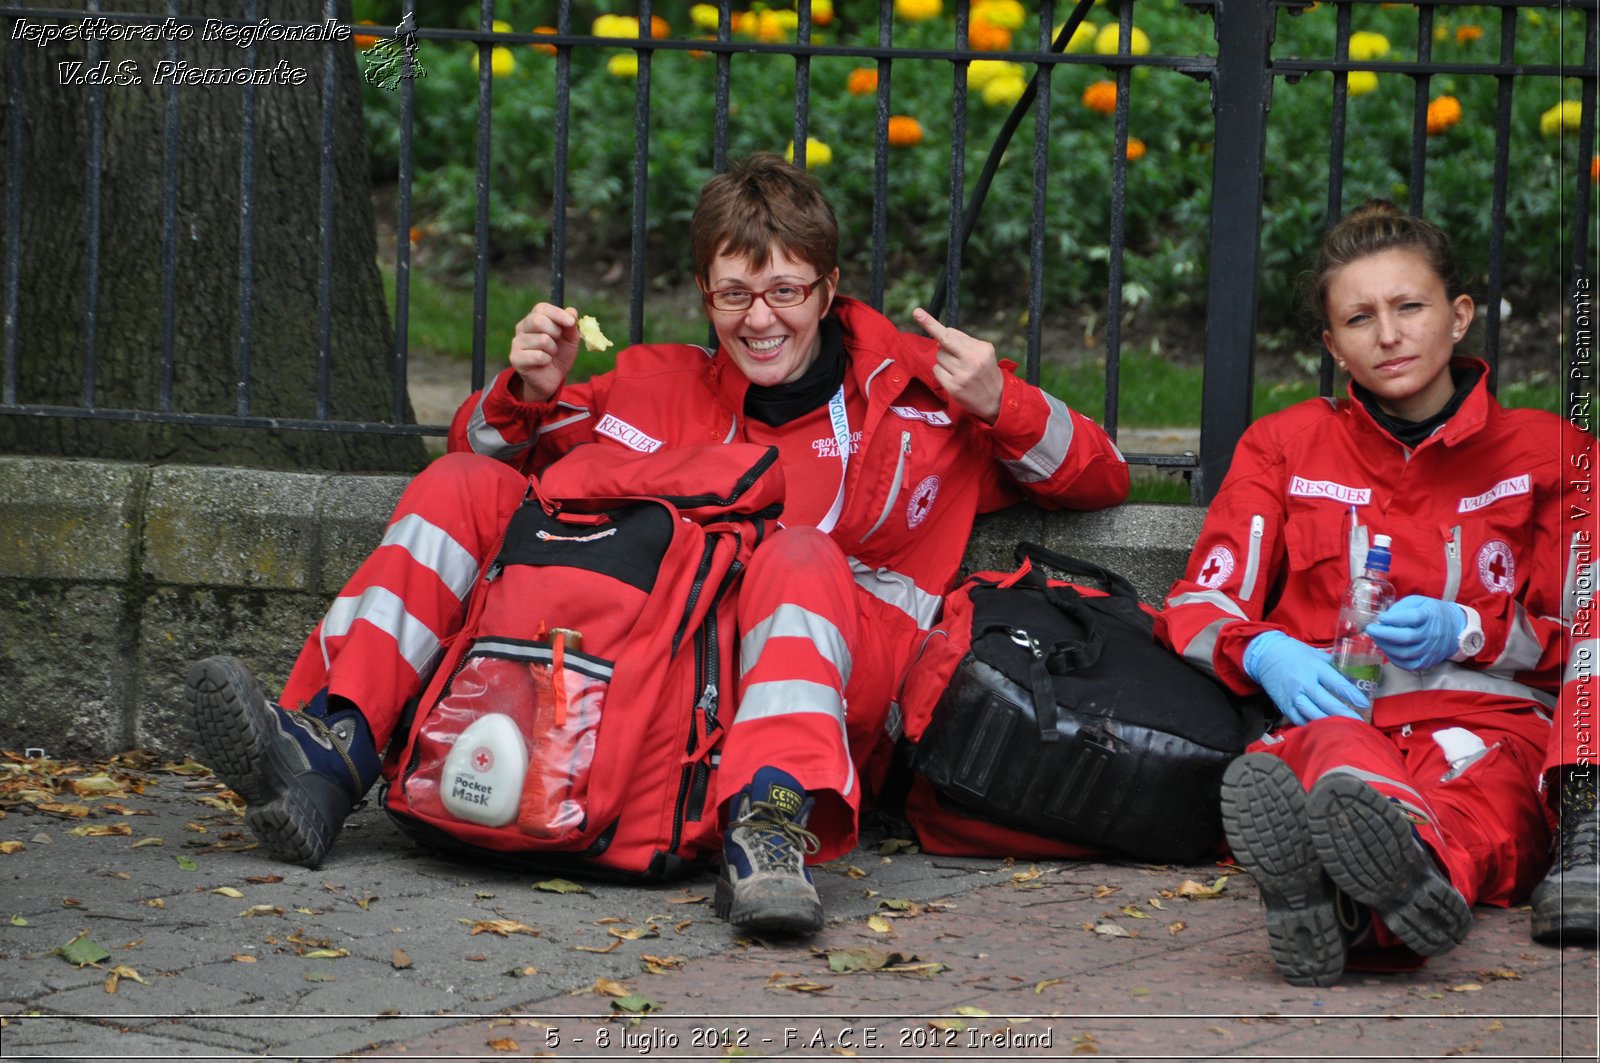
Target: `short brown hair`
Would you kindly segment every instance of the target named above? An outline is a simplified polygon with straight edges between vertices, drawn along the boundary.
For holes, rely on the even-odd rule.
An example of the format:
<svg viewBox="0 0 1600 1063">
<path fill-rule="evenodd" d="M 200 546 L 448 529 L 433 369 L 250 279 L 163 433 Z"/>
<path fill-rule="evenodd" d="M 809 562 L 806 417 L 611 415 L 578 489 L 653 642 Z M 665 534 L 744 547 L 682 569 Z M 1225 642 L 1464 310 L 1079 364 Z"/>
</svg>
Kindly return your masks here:
<svg viewBox="0 0 1600 1063">
<path fill-rule="evenodd" d="M 1363 204 L 1337 222 L 1325 235 L 1312 279 L 1310 309 L 1315 320 L 1327 323 L 1326 299 L 1333 274 L 1356 260 L 1388 250 L 1406 250 L 1420 255 L 1442 281 L 1447 295 L 1452 299 L 1464 292 L 1449 237 L 1437 226 L 1421 218 L 1404 213 L 1391 201 L 1374 199 Z"/>
<path fill-rule="evenodd" d="M 710 179 L 703 188 L 690 225 L 696 275 L 704 285 L 709 283 L 711 264 L 721 254 L 745 257 L 757 269 L 765 268 L 774 247 L 815 267 L 820 275 L 830 275 L 837 265 L 839 233 L 836 217 L 819 184 L 808 173 L 774 153 L 759 153 L 731 164 L 727 171 Z"/>
</svg>

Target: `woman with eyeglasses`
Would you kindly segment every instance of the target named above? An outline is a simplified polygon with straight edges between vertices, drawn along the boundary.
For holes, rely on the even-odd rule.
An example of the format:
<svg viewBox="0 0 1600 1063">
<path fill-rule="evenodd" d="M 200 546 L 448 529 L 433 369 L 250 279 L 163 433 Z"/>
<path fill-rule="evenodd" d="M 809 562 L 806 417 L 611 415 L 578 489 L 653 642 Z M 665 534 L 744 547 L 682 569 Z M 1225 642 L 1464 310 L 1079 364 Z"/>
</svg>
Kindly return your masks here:
<svg viewBox="0 0 1600 1063">
<path fill-rule="evenodd" d="M 889 710 L 910 657 L 956 576 L 976 515 L 1026 498 L 1046 507 L 1099 508 L 1126 498 L 1127 464 L 1101 428 L 998 362 L 993 346 L 915 311 L 923 335 L 902 332 L 873 308 L 839 293 L 838 223 L 818 184 L 804 171 L 774 155 L 756 155 L 706 183 L 691 224 L 692 254 L 716 349 L 679 344 L 643 345 L 621 351 L 616 369 L 581 384 L 566 381 L 579 343 L 577 309 L 540 303 L 517 325 L 508 369 L 457 413 L 451 449 L 470 449 L 534 471 L 579 444 L 639 449 L 745 441 L 777 447 L 787 489 L 780 532 L 759 548 L 739 591 L 742 688 L 719 768 L 721 805 L 727 824 L 717 910 L 740 928 L 811 932 L 822 925 L 821 906 L 803 860 L 830 860 L 853 848 L 863 793 L 885 766 L 891 745 Z"/>
<path fill-rule="evenodd" d="M 1099 508 L 1124 500 L 1130 478 L 1122 456 L 1100 428 L 998 363 L 992 346 L 916 312 L 926 336 L 902 333 L 873 308 L 838 294 L 838 223 L 812 177 L 774 155 L 757 155 L 706 183 L 692 223 L 694 261 L 717 348 L 651 343 L 621 350 L 615 369 L 580 383 L 566 380 L 579 344 L 578 310 L 540 303 L 515 328 L 507 368 L 462 406 L 450 428 L 450 453 L 417 476 L 400 501 L 384 541 L 346 585 L 305 645 L 278 702 L 269 701 L 245 665 L 233 657 L 211 657 L 190 669 L 187 694 L 206 760 L 247 802 L 246 823 L 275 857 L 319 867 L 348 814 L 383 770 L 379 757 L 462 620 L 476 576 L 492 559 L 533 475 L 576 448 L 610 448 L 618 465 L 664 449 L 686 453 L 691 467 L 727 458 L 730 443 L 775 449 L 786 487 L 781 529 L 757 546 L 738 586 L 739 680 L 733 709 L 723 708 L 712 803 L 722 817 L 724 866 L 717 888 L 717 911 L 741 929 L 809 934 L 822 926 L 822 907 L 805 863 L 834 859 L 854 847 L 861 804 L 886 767 L 898 721 L 890 711 L 905 669 L 956 576 L 976 514 L 1026 498 L 1048 507 Z"/>
</svg>

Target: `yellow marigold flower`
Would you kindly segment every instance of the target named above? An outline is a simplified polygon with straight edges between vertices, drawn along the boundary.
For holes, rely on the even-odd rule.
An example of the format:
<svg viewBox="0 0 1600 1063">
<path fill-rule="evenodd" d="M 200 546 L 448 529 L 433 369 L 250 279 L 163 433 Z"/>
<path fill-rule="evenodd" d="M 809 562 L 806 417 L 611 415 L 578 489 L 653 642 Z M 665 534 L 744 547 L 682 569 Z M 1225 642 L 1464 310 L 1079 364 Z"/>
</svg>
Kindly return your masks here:
<svg viewBox="0 0 1600 1063">
<path fill-rule="evenodd" d="M 970 22 L 968 30 L 968 44 L 972 49 L 986 51 L 1004 51 L 1010 49 L 1012 42 L 1012 35 L 1009 29 L 977 16 Z"/>
<path fill-rule="evenodd" d="M 920 143 L 924 137 L 924 129 L 915 117 L 904 115 L 891 115 L 887 125 L 887 140 L 890 147 L 909 147 Z"/>
<path fill-rule="evenodd" d="M 529 44 L 532 49 L 538 52 L 553 56 L 557 54 L 557 48 L 552 44 Z M 556 28 L 546 25 L 541 25 L 533 28 L 530 32 L 543 35 L 554 35 L 559 32 Z"/>
<path fill-rule="evenodd" d="M 847 80 L 847 91 L 852 95 L 858 96 L 869 95 L 876 92 L 879 78 L 878 72 L 875 67 L 854 68 L 850 73 Z"/>
<path fill-rule="evenodd" d="M 1543 113 L 1540 119 L 1540 132 L 1546 136 L 1555 136 L 1565 133 L 1575 133 L 1579 131 L 1582 113 L 1582 104 L 1576 100 L 1565 100 Z"/>
<path fill-rule="evenodd" d="M 755 36 L 759 30 L 759 14 L 753 10 L 743 12 L 733 12 L 731 16 L 731 27 L 733 32 L 747 36 Z"/>
<path fill-rule="evenodd" d="M 1116 23 L 1109 23 L 1097 33 L 1094 44 L 1094 49 L 1097 54 L 1109 55 L 1118 53 L 1120 38 L 1120 26 Z M 1150 52 L 1150 42 L 1146 33 L 1137 27 L 1133 27 L 1130 34 L 1130 55 L 1144 55 Z"/>
<path fill-rule="evenodd" d="M 981 89 L 994 80 L 1024 77 L 1024 70 L 1019 64 L 1000 60 L 975 60 L 968 64 L 967 80 L 970 88 Z"/>
<path fill-rule="evenodd" d="M 495 33 L 508 33 L 512 31 L 511 23 L 503 20 L 496 19 L 492 21 L 492 28 Z"/>
<path fill-rule="evenodd" d="M 1458 27 L 1455 33 L 1455 38 L 1457 45 L 1462 46 L 1482 38 L 1484 32 L 1481 26 L 1473 24 L 1467 24 Z"/>
<path fill-rule="evenodd" d="M 1087 87 L 1082 95 L 1082 103 L 1087 109 L 1103 114 L 1111 114 L 1115 110 L 1117 95 L 1117 85 L 1111 80 L 1102 80 L 1093 83 Z"/>
<path fill-rule="evenodd" d="M 826 27 L 833 22 L 835 13 L 832 0 L 812 0 L 811 9 L 811 20 L 813 25 Z"/>
<path fill-rule="evenodd" d="M 1139 138 L 1130 136 L 1127 141 L 1125 154 L 1128 161 L 1136 161 L 1141 158 L 1146 154 L 1147 148 L 1146 143 Z"/>
<path fill-rule="evenodd" d="M 1027 80 L 1019 74 L 1014 75 L 1005 75 L 988 81 L 982 88 L 981 97 L 986 104 L 992 106 L 1010 106 L 1016 103 L 1027 89 Z"/>
<path fill-rule="evenodd" d="M 689 10 L 689 16 L 692 24 L 700 29 L 714 31 L 718 29 L 719 23 L 719 11 L 716 5 L 705 3 L 692 4 Z"/>
<path fill-rule="evenodd" d="M 894 12 L 895 16 L 908 21 L 922 21 L 935 18 L 942 14 L 942 0 L 894 0 Z"/>
<path fill-rule="evenodd" d="M 806 151 L 806 169 L 810 170 L 831 164 L 833 155 L 831 147 L 817 138 L 808 136 Z M 791 141 L 785 151 L 785 158 L 793 163 L 795 154 L 793 141 Z"/>
<path fill-rule="evenodd" d="M 1376 74 L 1370 71 L 1351 71 L 1347 77 L 1347 88 L 1349 95 L 1354 96 L 1364 95 L 1373 91 L 1378 87 L 1378 78 Z"/>
<path fill-rule="evenodd" d="M 612 15 L 599 15 L 592 24 L 592 35 L 599 37 L 619 37 L 638 38 L 640 30 L 638 19 L 632 16 Z M 670 33 L 670 27 L 666 20 L 652 15 L 651 26 L 651 36 L 657 38 L 667 37 Z"/>
<path fill-rule="evenodd" d="M 765 43 L 775 43 L 783 41 L 786 37 L 787 31 L 783 21 L 780 17 L 781 12 L 768 9 L 759 12 L 756 35 L 759 40 Z M 785 13 L 795 15 L 794 11 Z"/>
<path fill-rule="evenodd" d="M 1020 0 L 982 0 L 973 8 L 973 16 L 982 18 L 994 24 L 1013 30 L 1021 29 L 1027 20 L 1027 12 Z"/>
<path fill-rule="evenodd" d="M 1066 51 L 1070 53 L 1082 53 L 1093 49 L 1098 32 L 1094 24 L 1086 21 L 1078 25 L 1066 47 Z M 1052 41 L 1062 33 L 1065 23 L 1055 25 L 1052 34 Z"/>
<path fill-rule="evenodd" d="M 494 77 L 501 77 L 509 75 L 515 70 L 516 60 L 510 49 L 502 46 L 497 46 L 492 49 L 491 58 L 491 70 Z M 473 69 L 478 70 L 480 66 L 480 58 L 478 53 L 474 52 L 472 61 Z"/>
<path fill-rule="evenodd" d="M 607 72 L 613 76 L 621 78 L 633 78 L 637 76 L 639 65 L 637 54 L 630 52 L 624 54 L 612 55 L 607 62 Z"/>
<path fill-rule="evenodd" d="M 1437 136 L 1459 122 L 1462 116 L 1462 108 L 1458 99 L 1451 95 L 1442 95 L 1428 102 L 1426 120 L 1426 128 L 1428 136 Z"/>
<path fill-rule="evenodd" d="M 1391 51 L 1391 44 L 1383 34 L 1371 31 L 1359 31 L 1352 34 L 1348 42 L 1348 55 L 1353 60 L 1367 60 L 1381 58 Z"/>
</svg>

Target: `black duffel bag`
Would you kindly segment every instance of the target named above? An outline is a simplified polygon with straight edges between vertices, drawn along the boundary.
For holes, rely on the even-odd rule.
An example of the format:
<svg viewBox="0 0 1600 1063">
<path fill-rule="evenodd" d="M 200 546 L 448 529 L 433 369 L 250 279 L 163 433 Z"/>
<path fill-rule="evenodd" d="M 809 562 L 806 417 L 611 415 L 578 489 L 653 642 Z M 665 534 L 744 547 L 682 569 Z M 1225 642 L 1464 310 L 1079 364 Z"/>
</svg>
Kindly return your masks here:
<svg viewBox="0 0 1600 1063">
<path fill-rule="evenodd" d="M 908 679 L 907 694 L 938 697 L 918 728 L 916 705 L 905 705 L 913 769 L 955 808 L 1026 832 L 1145 860 L 1191 862 L 1214 855 L 1222 837 L 1218 798 L 1222 771 L 1264 729 L 1261 716 L 1154 639 L 1152 611 L 1125 578 L 1100 566 L 1019 542 L 1017 573 L 977 573 L 947 598 L 943 641 L 932 640 Z M 1101 582 L 1104 591 L 1044 578 L 1034 563 Z"/>
</svg>

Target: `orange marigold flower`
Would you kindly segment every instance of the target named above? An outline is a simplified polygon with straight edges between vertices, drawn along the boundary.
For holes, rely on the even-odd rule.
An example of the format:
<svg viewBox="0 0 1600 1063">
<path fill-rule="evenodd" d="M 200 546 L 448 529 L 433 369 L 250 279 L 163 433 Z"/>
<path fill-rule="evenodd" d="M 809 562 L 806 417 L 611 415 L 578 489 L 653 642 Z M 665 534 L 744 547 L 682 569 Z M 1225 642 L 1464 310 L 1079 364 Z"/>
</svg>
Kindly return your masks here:
<svg viewBox="0 0 1600 1063">
<path fill-rule="evenodd" d="M 1438 136 L 1450 127 L 1458 123 L 1462 116 L 1462 108 L 1458 99 L 1450 95 L 1441 95 L 1428 103 L 1426 118 L 1426 128 L 1428 136 Z"/>
<path fill-rule="evenodd" d="M 973 50 L 992 51 L 1002 51 L 1009 50 L 1012 44 L 1012 35 L 1010 30 L 1003 26 L 995 24 L 980 16 L 975 16 L 970 22 L 968 32 L 968 44 Z"/>
<path fill-rule="evenodd" d="M 357 33 L 353 35 L 352 40 L 356 47 L 364 50 L 370 48 L 383 38 L 374 35 Z M 359 20 L 359 25 L 366 25 L 368 26 L 377 25 L 373 20 Z"/>
<path fill-rule="evenodd" d="M 1086 88 L 1082 96 L 1082 103 L 1087 108 L 1100 114 L 1111 114 L 1115 109 L 1117 97 L 1117 87 L 1113 81 L 1102 80 L 1093 83 Z"/>
<path fill-rule="evenodd" d="M 732 32 L 753 37 L 758 33 L 760 21 L 759 13 L 753 11 L 746 11 L 742 12 L 731 12 L 731 26 Z"/>
<path fill-rule="evenodd" d="M 544 44 L 530 44 L 531 48 L 538 52 L 553 56 L 557 54 L 557 49 L 554 45 Z M 531 32 L 535 34 L 554 35 L 559 32 L 556 28 L 546 25 L 541 25 L 533 28 Z"/>
<path fill-rule="evenodd" d="M 812 0 L 811 9 L 811 20 L 813 25 L 823 27 L 830 25 L 833 21 L 835 13 L 832 0 Z"/>
<path fill-rule="evenodd" d="M 1127 141 L 1125 154 L 1128 161 L 1136 161 L 1141 158 L 1146 154 L 1147 148 L 1146 143 L 1139 138 L 1130 136 Z"/>
<path fill-rule="evenodd" d="M 654 38 L 665 38 L 669 37 L 671 32 L 669 23 L 665 18 L 653 15 L 651 21 L 651 36 Z"/>
<path fill-rule="evenodd" d="M 1481 26 L 1473 24 L 1467 24 L 1458 27 L 1455 33 L 1455 38 L 1457 45 L 1464 45 L 1482 38 L 1484 32 Z"/>
<path fill-rule="evenodd" d="M 1592 184 L 1600 184 L 1600 154 L 1592 158 L 1590 173 Z"/>
<path fill-rule="evenodd" d="M 851 95 L 869 95 L 876 92 L 879 78 L 877 68 L 862 67 L 853 69 L 848 76 L 847 89 Z"/>
<path fill-rule="evenodd" d="M 920 143 L 924 137 L 924 129 L 915 117 L 904 115 L 891 115 L 888 121 L 887 138 L 889 145 L 893 147 L 909 147 Z"/>
</svg>

